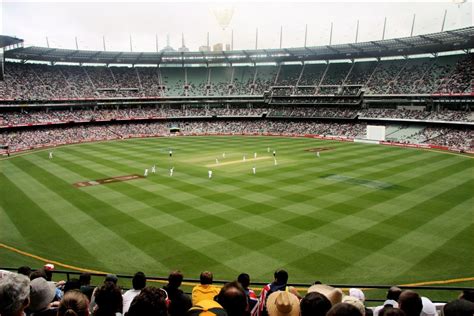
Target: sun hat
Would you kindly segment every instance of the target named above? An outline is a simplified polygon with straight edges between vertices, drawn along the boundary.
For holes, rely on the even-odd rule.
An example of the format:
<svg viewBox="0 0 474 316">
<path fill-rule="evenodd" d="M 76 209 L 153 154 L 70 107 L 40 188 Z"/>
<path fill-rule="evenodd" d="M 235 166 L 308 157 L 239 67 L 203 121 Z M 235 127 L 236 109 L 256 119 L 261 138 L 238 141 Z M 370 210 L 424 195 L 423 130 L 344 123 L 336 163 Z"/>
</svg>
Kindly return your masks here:
<svg viewBox="0 0 474 316">
<path fill-rule="evenodd" d="M 365 315 L 365 308 L 362 302 L 362 301 L 355 297 L 351 296 L 344 296 L 342 300 L 342 303 L 346 303 L 351 305 L 357 308 L 361 313 L 361 315 Z"/>
<path fill-rule="evenodd" d="M 420 316 L 436 316 L 437 314 L 436 307 L 432 301 L 426 297 L 421 297 L 423 306 L 422 311 L 420 314 Z"/>
<path fill-rule="evenodd" d="M 285 291 L 276 291 L 269 296 L 266 305 L 267 310 L 269 316 L 298 316 L 300 313 L 300 304 L 298 298 L 293 294 L 289 292 Z"/>
<path fill-rule="evenodd" d="M 341 290 L 328 285 L 322 284 L 316 284 L 309 287 L 307 293 L 315 292 L 319 293 L 325 296 L 330 301 L 332 305 L 334 305 L 341 302 L 342 300 L 343 294 Z"/>
<path fill-rule="evenodd" d="M 349 292 L 349 296 L 351 296 L 357 298 L 362 302 L 366 301 L 365 300 L 365 296 L 362 290 L 361 290 L 357 288 L 350 288 Z"/>
<path fill-rule="evenodd" d="M 31 281 L 30 286 L 31 286 L 30 291 L 30 301 L 29 310 L 34 312 L 41 311 L 47 308 L 49 304 L 53 301 L 56 293 L 56 286 L 52 283 L 41 277 L 35 279 Z"/>
</svg>

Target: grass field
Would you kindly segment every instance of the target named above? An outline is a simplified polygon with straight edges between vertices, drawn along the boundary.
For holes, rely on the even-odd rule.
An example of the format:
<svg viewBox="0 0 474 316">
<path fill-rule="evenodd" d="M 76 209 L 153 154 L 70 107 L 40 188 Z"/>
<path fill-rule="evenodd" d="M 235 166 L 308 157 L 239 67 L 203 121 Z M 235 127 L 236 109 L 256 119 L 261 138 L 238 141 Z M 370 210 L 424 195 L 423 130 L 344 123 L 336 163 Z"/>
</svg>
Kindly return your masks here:
<svg viewBox="0 0 474 316">
<path fill-rule="evenodd" d="M 1 243 L 49 259 L 84 268 L 117 273 L 133 273 L 140 269 L 150 275 L 167 275 L 170 270 L 179 269 L 188 277 L 197 278 L 201 270 L 212 270 L 216 279 L 231 279 L 241 272 L 248 272 L 254 281 L 271 281 L 274 269 L 283 267 L 289 270 L 291 282 L 311 282 L 317 279 L 331 283 L 399 284 L 473 277 L 473 224 L 474 160 L 470 157 L 437 152 L 300 138 L 260 137 L 173 137 L 83 144 L 56 148 L 53 159 L 48 159 L 48 151 L 39 151 L 0 161 L 0 202 Z M 140 174 L 157 164 L 157 174 L 141 179 L 77 188 L 74 183 L 134 174 Z M 40 265 L 37 260 L 0 248 L 0 265 L 16 267 L 23 264 Z M 327 148 L 318 159 L 311 148 Z M 267 148 L 277 151 L 277 166 Z M 209 168 L 213 169 L 213 179 L 206 177 Z M 173 177 L 168 176 L 171 165 L 175 167 Z M 173 158 L 168 155 L 169 147 L 173 149 Z M 257 173 L 253 175 L 251 170 L 255 165 Z"/>
</svg>

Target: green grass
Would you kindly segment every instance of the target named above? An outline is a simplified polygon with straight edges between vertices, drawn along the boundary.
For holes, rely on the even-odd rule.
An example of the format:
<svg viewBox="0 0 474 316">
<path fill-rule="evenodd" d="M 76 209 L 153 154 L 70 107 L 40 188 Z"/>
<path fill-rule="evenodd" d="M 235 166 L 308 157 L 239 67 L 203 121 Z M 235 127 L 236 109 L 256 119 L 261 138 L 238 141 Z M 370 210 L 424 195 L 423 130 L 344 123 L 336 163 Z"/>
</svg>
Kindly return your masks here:
<svg viewBox="0 0 474 316">
<path fill-rule="evenodd" d="M 473 160 L 469 157 L 436 152 L 300 138 L 258 137 L 177 137 L 131 140 L 60 147 L 54 150 L 54 159 L 49 160 L 47 151 L 39 151 L 0 161 L 0 242 L 27 252 L 74 266 L 117 273 L 133 273 L 140 269 L 150 275 L 167 275 L 171 269 L 181 269 L 186 277 L 197 278 L 201 270 L 212 270 L 216 279 L 233 279 L 241 272 L 248 272 L 254 281 L 271 281 L 274 269 L 288 268 L 291 282 L 311 282 L 315 280 L 332 283 L 398 284 L 472 277 L 473 251 Z M 144 179 L 80 188 L 72 186 L 76 182 L 140 173 L 157 164 L 157 174 Z M 1 249 L 0 266 L 39 265 L 38 261 Z M 319 159 L 305 148 L 330 147 L 330 151 L 322 151 Z M 212 180 L 207 179 L 208 165 L 214 164 L 217 157 L 221 164 L 211 167 L 215 174 Z M 277 167 L 266 147 L 277 150 Z M 176 168 L 171 178 L 168 171 L 172 165 Z M 168 157 L 168 148 L 173 148 L 173 159 Z M 253 159 L 253 152 L 258 152 L 258 160 Z M 257 170 L 256 176 L 251 173 L 253 165 Z"/>
</svg>

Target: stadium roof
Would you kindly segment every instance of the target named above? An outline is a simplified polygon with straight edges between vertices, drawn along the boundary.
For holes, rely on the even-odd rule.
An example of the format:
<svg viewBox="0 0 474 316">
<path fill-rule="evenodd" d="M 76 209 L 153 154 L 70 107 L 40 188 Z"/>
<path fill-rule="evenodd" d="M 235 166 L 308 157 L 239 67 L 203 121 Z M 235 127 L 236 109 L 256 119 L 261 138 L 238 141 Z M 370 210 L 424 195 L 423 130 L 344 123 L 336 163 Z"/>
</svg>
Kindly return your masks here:
<svg viewBox="0 0 474 316">
<path fill-rule="evenodd" d="M 9 46 L 18 44 L 23 43 L 23 39 L 20 39 L 15 37 L 0 35 L 0 48 L 7 47 Z"/>
<path fill-rule="evenodd" d="M 366 42 L 309 47 L 274 49 L 246 50 L 240 50 L 216 52 L 121 52 L 74 50 L 66 49 L 38 47 L 34 46 L 30 47 L 13 49 L 5 53 L 5 58 L 27 61 L 45 61 L 53 63 L 60 62 L 84 63 L 119 64 L 201 64 L 224 63 L 251 63 L 280 62 L 371 58 L 394 56 L 403 56 L 461 50 L 474 49 L 474 27 L 460 29 L 417 36 Z"/>
</svg>

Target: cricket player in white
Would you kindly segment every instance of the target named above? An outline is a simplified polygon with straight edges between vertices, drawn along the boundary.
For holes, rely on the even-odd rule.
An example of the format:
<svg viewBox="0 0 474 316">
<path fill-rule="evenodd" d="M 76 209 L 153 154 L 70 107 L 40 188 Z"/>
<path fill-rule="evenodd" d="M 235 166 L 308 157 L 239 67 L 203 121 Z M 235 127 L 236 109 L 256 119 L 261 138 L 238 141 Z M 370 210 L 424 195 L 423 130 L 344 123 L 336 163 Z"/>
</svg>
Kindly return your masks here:
<svg viewBox="0 0 474 316">
<path fill-rule="evenodd" d="M 144 172 L 144 177 L 147 177 L 148 175 L 148 168 L 146 168 Z"/>
<path fill-rule="evenodd" d="M 270 147 L 267 147 L 267 152 L 270 152 Z"/>
<path fill-rule="evenodd" d="M 211 179 L 212 177 L 213 171 L 212 170 L 208 170 L 208 178 Z"/>
<path fill-rule="evenodd" d="M 225 155 L 225 151 L 222 155 L 222 159 L 223 157 L 225 160 L 226 153 Z"/>
<path fill-rule="evenodd" d="M 320 155 L 320 153 L 321 152 L 317 151 L 316 155 L 319 159 Z"/>
<path fill-rule="evenodd" d="M 254 155 L 254 159 L 258 158 L 257 157 L 257 153 L 255 151 Z"/>
<path fill-rule="evenodd" d="M 174 168 L 173 166 L 172 168 L 170 168 L 169 172 L 170 176 L 173 176 Z"/>
<path fill-rule="evenodd" d="M 156 172 L 156 165 L 153 165 L 151 169 L 151 173 L 155 174 Z"/>
<path fill-rule="evenodd" d="M 49 153 L 49 159 L 52 159 L 53 157 L 53 153 L 51 150 Z"/>
<path fill-rule="evenodd" d="M 216 165 L 220 163 L 219 162 L 217 158 L 214 160 L 216 161 Z"/>
<path fill-rule="evenodd" d="M 253 167 L 252 170 L 252 172 L 255 176 L 256 172 L 256 167 Z"/>
<path fill-rule="evenodd" d="M 246 156 L 244 154 L 243 158 L 243 161 L 246 161 Z"/>
<path fill-rule="evenodd" d="M 273 150 L 273 157 L 276 157 L 276 150 Z"/>
<path fill-rule="evenodd" d="M 169 155 L 171 158 L 173 154 L 172 150 L 169 150 Z"/>
<path fill-rule="evenodd" d="M 274 159 L 274 166 L 277 166 L 277 161 L 278 160 Z"/>
</svg>

